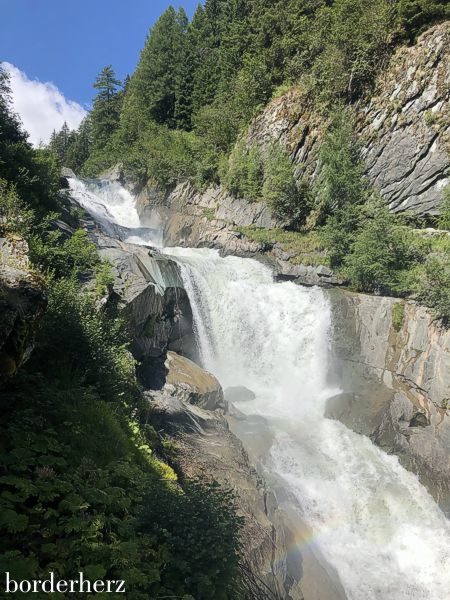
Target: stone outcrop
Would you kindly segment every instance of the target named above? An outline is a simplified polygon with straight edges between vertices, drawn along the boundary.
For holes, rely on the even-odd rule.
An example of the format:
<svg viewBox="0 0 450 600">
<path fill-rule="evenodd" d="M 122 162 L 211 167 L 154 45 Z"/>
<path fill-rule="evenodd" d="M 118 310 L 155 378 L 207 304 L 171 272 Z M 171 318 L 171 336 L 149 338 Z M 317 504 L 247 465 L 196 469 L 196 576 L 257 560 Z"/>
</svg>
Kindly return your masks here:
<svg viewBox="0 0 450 600">
<path fill-rule="evenodd" d="M 90 236 L 97 245 L 100 256 L 111 263 L 114 282 L 105 300 L 117 303 L 128 325 L 132 339 L 131 352 L 140 363 L 139 374 L 145 385 L 159 387 L 163 385 L 165 380 L 165 372 L 164 363 L 167 350 L 174 350 L 195 358 L 197 351 L 192 326 L 192 312 L 189 300 L 181 279 L 177 264 L 156 250 L 143 246 L 126 243 L 109 237 L 98 231 L 91 231 Z"/>
<path fill-rule="evenodd" d="M 0 238 L 0 379 L 14 375 L 18 368 L 29 358 L 34 347 L 35 334 L 41 318 L 44 314 L 47 303 L 46 291 L 42 281 L 31 270 L 28 259 L 28 248 L 26 242 L 18 236 L 7 238 Z"/>
<path fill-rule="evenodd" d="M 358 432 L 369 436 L 384 450 L 398 455 L 403 465 L 417 474 L 446 512 L 450 513 L 450 386 L 450 330 L 443 328 L 433 317 L 429 310 L 411 301 L 407 302 L 391 298 L 371 296 L 336 290 L 329 290 L 333 314 L 332 353 L 335 357 L 335 375 L 343 389 L 343 393 L 329 402 L 328 415 L 339 419 Z"/>
<path fill-rule="evenodd" d="M 164 242 L 166 246 L 179 245 L 189 247 L 207 247 L 220 249 L 223 254 L 250 256 L 264 251 L 264 245 L 251 241 L 236 230 L 240 227 L 248 227 L 275 228 L 280 223 L 275 219 L 266 205 L 260 202 L 251 203 L 242 199 L 233 198 L 220 187 L 212 187 L 200 194 L 187 182 L 183 182 L 167 192 L 148 186 L 141 190 L 137 198 L 137 206 L 143 225 L 153 223 L 156 215 L 162 222 Z"/>
<path fill-rule="evenodd" d="M 166 380 L 163 391 L 167 394 L 206 410 L 226 410 L 227 406 L 221 386 L 216 377 L 206 371 L 190 360 L 174 352 L 168 351 L 165 366 L 167 370 Z"/>
<path fill-rule="evenodd" d="M 245 580 L 252 592 L 252 598 L 265 598 L 269 600 L 280 600 L 288 597 L 301 600 L 301 595 L 288 595 L 289 590 L 295 583 L 287 573 L 286 562 L 286 535 L 282 516 L 277 509 L 275 499 L 267 489 L 264 482 L 251 465 L 247 453 L 238 438 L 231 432 L 221 406 L 216 410 L 209 410 L 211 389 L 214 384 L 217 396 L 223 400 L 223 393 L 217 380 L 197 366 L 170 352 L 168 382 L 163 390 L 146 392 L 152 412 L 152 421 L 176 447 L 176 467 L 183 477 L 201 477 L 216 481 L 235 493 L 238 512 L 244 519 L 242 542 L 245 549 Z M 186 392 L 186 379 L 189 388 L 196 387 L 194 403 L 191 392 Z"/>
<path fill-rule="evenodd" d="M 354 115 L 356 132 L 362 145 L 361 153 L 370 182 L 376 186 L 393 211 L 412 210 L 420 214 L 437 214 L 442 196 L 442 189 L 450 182 L 450 102 L 450 22 L 432 28 L 422 35 L 414 46 L 398 48 L 386 68 L 379 76 L 371 98 L 360 101 L 351 108 Z M 312 182 L 318 174 L 318 151 L 327 124 L 314 110 L 307 95 L 298 89 L 292 89 L 285 94 L 273 100 L 251 125 L 247 139 L 248 144 L 264 145 L 275 139 L 286 148 L 294 164 L 297 178 Z"/>
</svg>

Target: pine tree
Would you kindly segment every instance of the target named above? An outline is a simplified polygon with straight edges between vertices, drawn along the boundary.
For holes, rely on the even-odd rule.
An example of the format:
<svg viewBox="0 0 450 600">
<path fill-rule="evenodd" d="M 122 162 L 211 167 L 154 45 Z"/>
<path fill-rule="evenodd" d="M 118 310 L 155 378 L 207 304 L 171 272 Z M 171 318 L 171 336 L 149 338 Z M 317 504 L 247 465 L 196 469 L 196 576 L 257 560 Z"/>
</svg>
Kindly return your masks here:
<svg viewBox="0 0 450 600">
<path fill-rule="evenodd" d="M 120 89 L 121 83 L 116 77 L 111 65 L 103 68 L 97 77 L 93 87 L 99 91 L 94 101 L 93 109 L 91 115 L 93 145 L 95 149 L 103 149 L 111 138 L 112 134 L 117 128 L 119 123 L 121 103 L 121 94 Z"/>
<path fill-rule="evenodd" d="M 182 79 L 184 49 L 184 40 L 188 24 L 188 20 L 183 8 L 176 12 L 173 7 L 169 7 L 161 16 L 151 30 L 144 48 L 137 68 L 130 81 L 124 104 L 124 111 L 123 120 L 131 136 L 135 136 L 140 128 L 150 122 L 165 124 L 173 128 L 177 126 L 177 95 Z M 179 115 L 185 112 L 180 103 L 178 110 Z M 186 118 L 184 114 L 178 118 L 182 121 Z"/>
<path fill-rule="evenodd" d="M 75 173 L 79 173 L 91 154 L 92 144 L 92 125 L 90 116 L 88 115 L 81 123 L 78 129 L 75 133 L 73 141 L 68 149 L 65 161 L 66 166 L 72 169 Z"/>
</svg>

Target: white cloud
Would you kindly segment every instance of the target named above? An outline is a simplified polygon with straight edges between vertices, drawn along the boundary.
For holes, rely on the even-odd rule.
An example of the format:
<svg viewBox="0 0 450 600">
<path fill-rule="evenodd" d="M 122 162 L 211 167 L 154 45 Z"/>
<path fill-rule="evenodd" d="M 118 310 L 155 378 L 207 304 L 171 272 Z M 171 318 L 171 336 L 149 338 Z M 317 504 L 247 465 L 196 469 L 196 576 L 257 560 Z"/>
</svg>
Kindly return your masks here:
<svg viewBox="0 0 450 600">
<path fill-rule="evenodd" d="M 53 130 L 59 131 L 65 120 L 71 129 L 77 128 L 87 111 L 79 104 L 66 98 L 52 82 L 42 82 L 38 80 L 30 80 L 26 74 L 10 63 L 3 62 L 2 66 L 9 73 L 14 111 L 19 114 L 25 129 L 29 134 L 29 141 L 37 146 L 41 142 L 47 143 Z"/>
</svg>

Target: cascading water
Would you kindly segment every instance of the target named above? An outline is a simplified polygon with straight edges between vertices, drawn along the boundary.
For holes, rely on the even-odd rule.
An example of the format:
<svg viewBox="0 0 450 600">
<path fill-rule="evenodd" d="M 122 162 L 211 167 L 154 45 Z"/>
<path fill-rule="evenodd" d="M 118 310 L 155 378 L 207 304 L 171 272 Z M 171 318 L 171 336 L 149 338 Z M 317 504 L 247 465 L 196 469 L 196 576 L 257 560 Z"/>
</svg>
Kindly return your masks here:
<svg viewBox="0 0 450 600">
<path fill-rule="evenodd" d="M 330 326 L 330 308 L 322 290 L 302 288 L 291 283 L 274 284 L 269 269 L 253 260 L 231 257 L 222 259 L 212 250 L 166 249 L 181 261 L 184 281 L 193 309 L 201 355 L 205 367 L 216 375 L 224 386 L 247 386 L 257 395 L 254 401 L 242 403 L 239 409 L 265 417 L 275 438 L 265 468 L 281 477 L 297 499 L 300 516 L 312 530 L 313 541 L 327 561 L 335 568 L 348 597 L 353 600 L 441 600 L 449 596 L 450 527 L 448 521 L 416 477 L 401 467 L 396 457 L 386 455 L 367 438 L 350 431 L 341 423 L 323 418 L 326 399 L 336 392 L 327 388 L 328 331 Z"/>
<path fill-rule="evenodd" d="M 113 182 L 106 180 L 92 180 L 82 181 L 71 177 L 69 181 L 72 198 L 92 216 L 105 230 L 108 234 L 118 237 L 124 241 L 129 243 L 154 245 L 159 248 L 162 244 L 162 232 L 160 222 L 156 214 L 152 227 L 142 227 L 133 195 L 117 182 Z"/>
<path fill-rule="evenodd" d="M 239 404 L 243 413 L 263 416 L 274 438 L 265 458 L 265 469 L 281 480 L 296 500 L 292 506 L 311 531 L 311 538 L 302 542 L 314 547 L 335 570 L 349 600 L 442 600 L 450 595 L 450 525 L 432 498 L 414 475 L 405 470 L 395 457 L 386 455 L 367 438 L 354 433 L 338 422 L 324 418 L 325 401 L 337 391 L 327 388 L 328 338 L 331 315 L 327 299 L 320 289 L 306 289 L 290 283 L 274 283 L 270 270 L 256 261 L 232 257 L 222 258 L 213 250 L 172 248 L 164 251 L 179 261 L 185 286 L 190 298 L 203 365 L 217 376 L 224 387 L 245 386 L 255 393 L 256 399 Z M 82 204 L 95 217 L 98 212 L 102 219 L 129 214 L 121 209 L 114 213 L 114 202 L 97 195 L 95 201 L 85 195 Z M 131 220 L 121 224 L 132 228 L 138 226 Z"/>
</svg>

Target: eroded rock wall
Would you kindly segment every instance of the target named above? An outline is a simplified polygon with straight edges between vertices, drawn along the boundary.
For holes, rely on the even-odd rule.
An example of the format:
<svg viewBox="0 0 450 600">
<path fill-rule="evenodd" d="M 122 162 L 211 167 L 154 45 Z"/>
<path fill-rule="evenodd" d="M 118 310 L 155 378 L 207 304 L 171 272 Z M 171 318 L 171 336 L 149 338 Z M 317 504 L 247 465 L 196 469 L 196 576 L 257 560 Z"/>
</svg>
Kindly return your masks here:
<svg viewBox="0 0 450 600">
<path fill-rule="evenodd" d="M 328 407 L 329 416 L 339 419 L 355 430 L 369 436 L 386 451 L 397 454 L 404 466 L 415 472 L 436 498 L 446 512 L 450 512 L 450 414 L 448 409 L 450 394 L 450 331 L 435 320 L 429 310 L 411 301 L 407 302 L 391 298 L 365 295 L 335 289 L 329 291 L 333 314 L 332 349 L 334 376 L 344 392 L 331 400 Z"/>
<path fill-rule="evenodd" d="M 147 186 L 137 195 L 137 206 L 143 225 L 153 224 L 156 218 L 160 220 L 163 231 L 164 246 L 208 247 L 221 249 L 224 254 L 248 256 L 263 251 L 263 245 L 253 242 L 237 231 L 237 228 L 251 226 L 270 229 L 280 225 L 265 204 L 260 202 L 251 202 L 231 197 L 220 187 L 210 187 L 202 193 L 197 192 L 188 182 L 182 182 L 171 190 L 165 191 Z"/>
<path fill-rule="evenodd" d="M 445 22 L 426 31 L 414 46 L 399 48 L 378 78 L 371 98 L 360 101 L 352 107 L 356 131 L 362 146 L 361 153 L 370 182 L 376 186 L 393 211 L 412 210 L 420 214 L 437 214 L 442 196 L 442 189 L 450 182 L 450 22 Z M 297 178 L 312 182 L 318 174 L 318 151 L 327 125 L 307 96 L 300 89 L 294 89 L 273 100 L 255 120 L 249 130 L 247 140 L 249 144 L 264 145 L 275 139 L 288 150 L 294 165 Z"/>
</svg>

